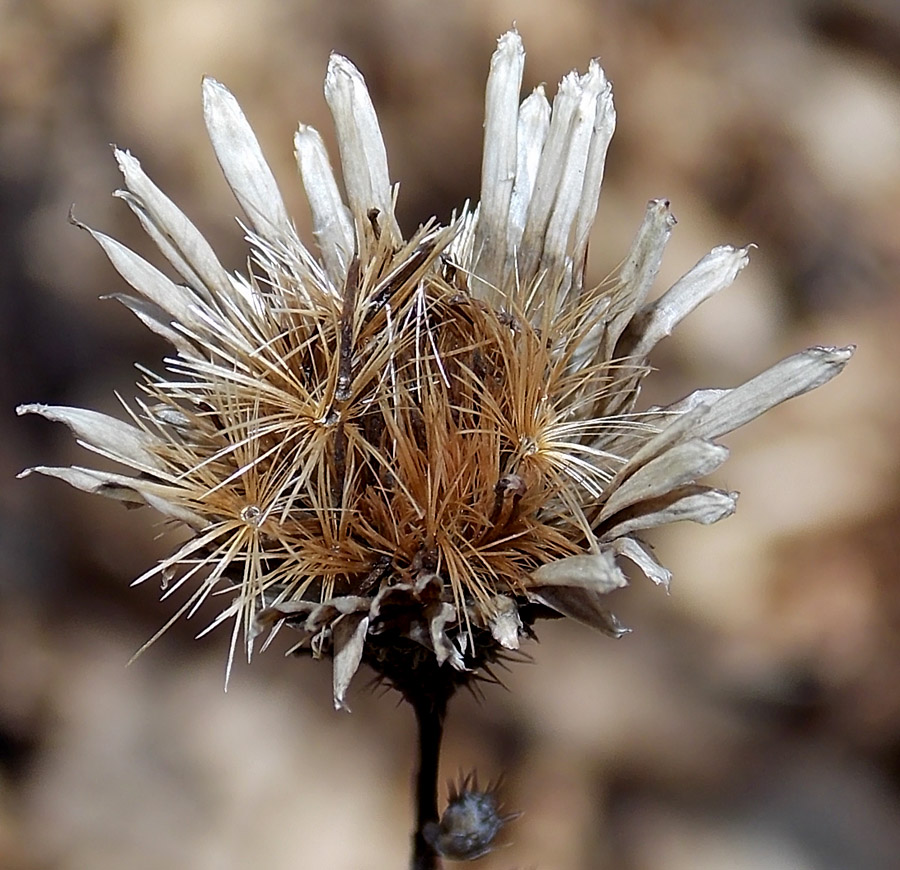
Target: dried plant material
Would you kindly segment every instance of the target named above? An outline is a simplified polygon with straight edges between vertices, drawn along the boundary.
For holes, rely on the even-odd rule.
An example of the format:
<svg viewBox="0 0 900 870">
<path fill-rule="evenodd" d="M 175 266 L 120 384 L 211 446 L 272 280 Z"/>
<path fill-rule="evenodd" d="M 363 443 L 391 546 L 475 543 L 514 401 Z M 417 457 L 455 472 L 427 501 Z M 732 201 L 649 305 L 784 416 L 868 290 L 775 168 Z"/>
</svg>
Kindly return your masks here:
<svg viewBox="0 0 900 870">
<path fill-rule="evenodd" d="M 459 783 L 451 783 L 448 804 L 439 821 L 427 823 L 423 835 L 438 855 L 457 861 L 474 860 L 487 854 L 494 848 L 496 839 L 504 825 L 518 817 L 518 813 L 503 814 L 499 798 L 500 783 L 491 783 L 485 788 L 480 788 L 476 773 L 473 772 L 460 778 Z"/>
<path fill-rule="evenodd" d="M 854 348 L 815 348 L 795 354 L 737 389 L 704 390 L 665 408 L 640 409 L 637 401 L 651 350 L 698 304 L 731 284 L 748 260 L 747 248 L 717 247 L 656 301 L 648 301 L 674 220 L 668 201 L 652 200 L 621 269 L 599 286 L 585 278 L 586 252 L 615 118 L 611 87 L 598 63 L 564 78 L 551 105 L 541 87 L 520 103 L 524 51 L 517 33 L 502 36 L 488 78 L 481 202 L 442 226 L 433 220 L 405 238 L 393 213 L 397 194 L 375 110 L 360 72 L 345 57 L 331 57 L 324 92 L 335 121 L 345 200 L 318 131 L 301 124 L 293 143 L 311 211 L 316 249 L 301 243 L 251 127 L 230 91 L 210 78 L 203 85 L 204 116 L 219 163 L 246 217 L 250 272 L 229 275 L 199 231 L 126 151 L 115 150 L 126 188 L 119 192 L 177 275 L 175 280 L 107 235 L 88 230 L 138 297 L 114 296 L 174 347 L 163 374 L 146 373 L 127 422 L 79 409 L 26 404 L 18 410 L 67 424 L 82 445 L 131 471 L 123 474 L 80 468 L 33 468 L 84 490 L 156 510 L 193 531 L 193 538 L 135 582 L 164 577 L 164 597 L 186 594 L 177 615 L 190 616 L 215 592 L 229 599 L 214 625 L 233 623 L 230 662 L 241 637 L 248 657 L 259 632 L 289 625 L 299 633 L 298 651 L 334 658 L 334 704 L 345 708 L 349 684 L 362 661 L 408 697 L 438 684 L 446 694 L 515 649 L 538 617 L 564 614 L 616 637 L 627 631 L 607 608 L 606 595 L 626 582 L 620 560 L 636 565 L 654 582 L 667 587 L 671 576 L 636 535 L 680 519 L 709 524 L 733 513 L 737 496 L 698 482 L 724 462 L 728 451 L 714 440 L 780 402 L 823 384 L 843 368 Z M 448 849 L 468 857 L 478 846 Z"/>
</svg>

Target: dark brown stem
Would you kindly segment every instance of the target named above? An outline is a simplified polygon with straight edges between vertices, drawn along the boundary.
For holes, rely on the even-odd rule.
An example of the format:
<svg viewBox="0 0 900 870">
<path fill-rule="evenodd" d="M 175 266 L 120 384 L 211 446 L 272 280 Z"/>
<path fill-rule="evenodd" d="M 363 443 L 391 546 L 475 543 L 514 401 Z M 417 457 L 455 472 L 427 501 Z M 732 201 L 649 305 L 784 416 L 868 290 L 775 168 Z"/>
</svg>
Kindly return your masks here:
<svg viewBox="0 0 900 870">
<path fill-rule="evenodd" d="M 413 851 L 411 870 L 440 870 L 442 865 L 439 857 L 424 837 L 424 830 L 427 823 L 439 820 L 437 805 L 438 779 L 440 752 L 448 696 L 427 694 L 420 698 L 407 698 L 414 708 L 418 730 L 418 744 L 419 756 L 416 777 L 416 825 L 413 837 Z"/>
<path fill-rule="evenodd" d="M 353 318 L 357 296 L 360 272 L 359 257 L 354 257 L 351 261 L 343 292 L 343 302 L 340 325 L 339 362 L 338 376 L 335 392 L 335 399 L 340 402 L 346 401 L 351 395 L 354 324 Z"/>
</svg>

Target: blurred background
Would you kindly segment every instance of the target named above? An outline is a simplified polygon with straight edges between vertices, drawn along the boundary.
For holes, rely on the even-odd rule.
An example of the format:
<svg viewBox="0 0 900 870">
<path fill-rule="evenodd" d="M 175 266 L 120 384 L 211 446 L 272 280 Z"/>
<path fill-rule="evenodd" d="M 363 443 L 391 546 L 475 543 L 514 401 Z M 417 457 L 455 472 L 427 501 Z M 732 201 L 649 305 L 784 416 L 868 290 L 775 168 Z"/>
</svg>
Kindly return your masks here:
<svg viewBox="0 0 900 870">
<path fill-rule="evenodd" d="M 178 625 L 129 669 L 127 659 L 174 611 L 153 586 L 127 585 L 167 550 L 155 518 L 38 478 L 12 479 L 24 466 L 86 461 L 64 427 L 14 416 L 14 405 L 35 400 L 115 411 L 114 391 L 133 396 L 134 362 L 158 368 L 166 348 L 119 305 L 97 299 L 123 285 L 89 237 L 67 224 L 67 212 L 153 257 L 128 209 L 108 194 L 120 183 L 108 143 L 128 147 L 209 237 L 230 269 L 246 265 L 236 206 L 220 174 L 202 124 L 199 84 L 206 72 L 229 84 L 254 126 L 303 233 L 310 227 L 290 150 L 297 121 L 312 123 L 334 144 L 321 88 L 329 51 L 345 53 L 363 70 L 381 118 L 405 231 L 478 195 L 484 80 L 496 37 L 516 21 L 528 52 L 524 88 L 549 83 L 598 55 L 615 86 L 618 121 L 591 250 L 589 277 L 600 280 L 621 260 L 650 197 L 668 197 L 679 219 L 655 290 L 660 293 L 715 244 L 756 242 L 750 265 L 729 291 L 705 304 L 660 347 L 645 402 L 669 402 L 700 386 L 732 386 L 809 344 L 860 344 L 843 376 L 727 438 L 733 454 L 718 483 L 743 492 L 737 515 L 714 527 L 676 526 L 652 539 L 675 576 L 670 595 L 644 581 L 616 594 L 615 609 L 635 633 L 615 642 L 565 622 L 544 625 L 532 664 L 518 665 L 479 702 L 460 696 L 451 708 L 444 758 L 446 776 L 475 767 L 483 778 L 505 773 L 507 805 L 524 813 L 483 868 L 558 870 L 877 870 L 896 867 L 900 850 L 900 391 L 900 220 L 900 6 L 893 0 L 722 0 L 497 0 L 348 2 L 257 0 L 0 0 L 0 452 L 0 866 L 13 870 L 395 869 L 406 866 L 411 818 L 412 715 L 392 697 L 370 693 L 361 674 L 351 690 L 352 716 L 331 711 L 330 666 L 268 653 L 241 667 L 223 694 L 227 631 L 193 641 L 209 611 Z"/>
</svg>

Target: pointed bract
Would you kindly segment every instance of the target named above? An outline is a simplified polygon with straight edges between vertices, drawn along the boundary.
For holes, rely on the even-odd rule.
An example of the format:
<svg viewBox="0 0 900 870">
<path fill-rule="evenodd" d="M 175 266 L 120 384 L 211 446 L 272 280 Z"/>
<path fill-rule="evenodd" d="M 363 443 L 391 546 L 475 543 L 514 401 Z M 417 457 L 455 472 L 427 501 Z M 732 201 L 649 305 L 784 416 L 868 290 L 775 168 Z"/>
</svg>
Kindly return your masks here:
<svg viewBox="0 0 900 870">
<path fill-rule="evenodd" d="M 314 128 L 301 124 L 294 138 L 295 155 L 312 215 L 313 231 L 318 243 L 326 271 L 337 289 L 341 287 L 346 278 L 350 262 L 355 250 L 354 228 L 351 216 L 341 197 L 321 136 Z"/>
<path fill-rule="evenodd" d="M 516 177 L 517 161 L 517 133 L 519 110 L 519 97 L 524 66 L 525 54 L 519 34 L 510 31 L 499 39 L 497 50 L 492 57 L 486 92 L 485 127 L 481 185 L 481 201 L 474 242 L 475 250 L 474 272 L 480 280 L 471 289 L 480 295 L 489 297 L 494 289 L 501 287 L 506 259 L 510 202 Z"/>
<path fill-rule="evenodd" d="M 233 95 L 222 84 L 207 76 L 203 81 L 203 102 L 204 116 L 210 139 L 224 175 L 254 230 L 261 235 L 277 238 L 281 237 L 286 241 L 294 239 L 295 233 L 276 182 L 263 156 L 257 139 Z"/>
<path fill-rule="evenodd" d="M 345 186 L 350 206 L 356 219 L 358 233 L 369 221 L 373 209 L 377 212 L 377 219 L 393 242 L 400 242 L 401 234 L 394 215 L 392 193 L 385 146 L 377 116 L 362 75 L 350 61 L 337 54 L 331 54 L 325 81 L 325 97 L 334 119 L 340 151 Z"/>
</svg>

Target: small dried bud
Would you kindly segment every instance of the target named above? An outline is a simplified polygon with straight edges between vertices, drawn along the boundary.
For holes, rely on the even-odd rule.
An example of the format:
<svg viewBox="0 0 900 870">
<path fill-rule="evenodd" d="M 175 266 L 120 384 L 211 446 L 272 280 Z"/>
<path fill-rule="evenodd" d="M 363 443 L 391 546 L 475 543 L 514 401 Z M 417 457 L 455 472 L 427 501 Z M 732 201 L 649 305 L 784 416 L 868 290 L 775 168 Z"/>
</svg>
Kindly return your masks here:
<svg viewBox="0 0 900 870">
<path fill-rule="evenodd" d="M 431 847 L 440 855 L 451 860 L 473 860 L 484 856 L 492 849 L 494 842 L 502 827 L 508 822 L 518 817 L 519 813 L 502 815 L 498 794 L 499 782 L 490 784 L 483 790 L 479 788 L 477 777 L 474 772 L 463 777 L 458 784 L 451 784 L 449 802 L 439 822 L 428 822 L 423 829 L 423 835 Z"/>
</svg>

